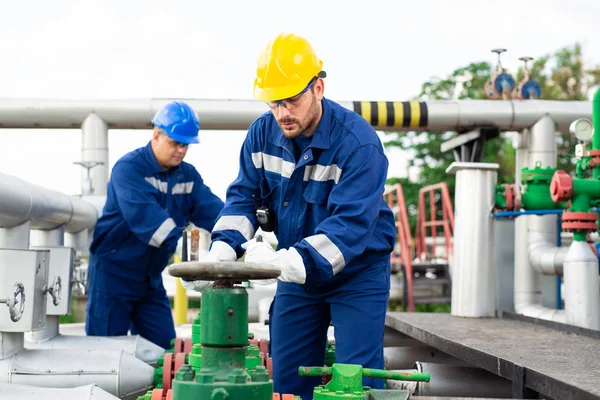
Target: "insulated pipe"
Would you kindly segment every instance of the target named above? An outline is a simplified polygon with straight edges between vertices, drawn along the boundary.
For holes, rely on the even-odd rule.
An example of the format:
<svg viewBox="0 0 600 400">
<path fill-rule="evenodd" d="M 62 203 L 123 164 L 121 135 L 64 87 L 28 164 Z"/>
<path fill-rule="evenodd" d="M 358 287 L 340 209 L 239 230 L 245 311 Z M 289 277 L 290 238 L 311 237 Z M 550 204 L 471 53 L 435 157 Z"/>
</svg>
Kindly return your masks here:
<svg viewBox="0 0 600 400">
<path fill-rule="evenodd" d="M 556 265 L 561 259 L 563 252 L 553 244 L 556 237 L 556 215 L 537 216 L 532 214 L 515 219 L 515 259 L 514 298 L 515 312 L 529 317 L 565 323 L 565 311 L 543 307 L 540 275 L 535 272 L 545 270 L 549 272 L 553 269 L 560 270 Z M 525 130 L 521 136 L 524 140 L 516 148 L 516 160 L 517 182 L 520 182 L 520 170 L 527 166 L 532 169 L 538 161 L 542 163 L 542 167 L 556 167 L 556 150 L 555 125 L 552 119 L 546 116 L 532 126 L 531 130 Z"/>
<path fill-rule="evenodd" d="M 93 228 L 98 216 L 95 208 L 90 204 L 78 198 L 73 197 L 29 183 L 13 176 L 0 173 L 0 228 L 13 228 L 31 219 L 31 229 L 52 230 L 64 225 L 65 232 L 74 233 Z"/>
<path fill-rule="evenodd" d="M 68 335 L 58 334 L 51 338 L 41 338 L 36 334 L 39 332 L 25 333 L 26 339 L 24 345 L 27 349 L 40 349 L 87 350 L 122 351 L 133 356 L 149 365 L 156 366 L 160 357 L 164 355 L 165 350 L 161 347 L 138 335 L 129 335 L 105 337 L 97 336 L 89 336 L 72 334 Z"/>
<path fill-rule="evenodd" d="M 547 232 L 537 232 L 530 226 L 528 234 L 528 243 L 529 260 L 531 265 L 535 272 L 545 275 L 559 276 L 563 276 L 563 265 L 568 251 L 568 247 L 557 247 L 553 241 L 549 241 L 548 238 L 552 233 L 556 238 L 556 225 L 555 221 L 549 221 L 552 223 L 546 223 L 550 230 Z"/>
<path fill-rule="evenodd" d="M 119 398 L 112 395 L 95 385 L 94 384 L 72 388 L 43 388 L 26 385 L 10 384 L 0 384 L 0 398 L 4 399 L 27 400 L 116 400 Z"/>
<path fill-rule="evenodd" d="M 496 292 L 495 267 L 493 253 L 493 243 L 494 239 L 493 220 L 491 213 L 495 204 L 495 192 L 498 164 L 459 162 L 455 162 L 448 167 L 447 173 L 456 174 L 455 197 L 454 263 L 452 278 L 452 291 L 451 312 L 452 316 L 471 317 L 490 317 L 495 316 L 496 306 Z"/>
<path fill-rule="evenodd" d="M 95 113 L 92 113 L 82 122 L 82 140 L 81 159 L 83 164 L 81 174 L 83 193 L 85 195 L 106 195 L 109 171 L 108 125 Z M 89 169 L 84 166 L 89 163 Z"/>
<path fill-rule="evenodd" d="M 66 388 L 94 384 L 111 394 L 122 399 L 135 399 L 153 387 L 154 382 L 154 368 L 131 355 L 122 351 L 78 350 L 34 350 L 24 349 L 9 359 L 0 360 L 0 384 L 11 383 L 43 387 Z"/>
<path fill-rule="evenodd" d="M 529 224 L 527 238 L 529 257 L 529 263 L 535 272 L 547 275 L 562 275 L 564 261 L 568 249 L 556 246 L 557 227 L 555 214 L 545 216 L 528 216 L 529 221 L 535 221 Z M 539 163 L 543 168 L 556 167 L 557 154 L 554 122 L 550 117 L 546 116 L 533 125 L 527 136 L 529 151 L 516 169 L 520 172 L 526 164 L 529 168 L 533 168 Z M 538 279 L 534 274 L 531 279 Z M 518 240 L 524 240 L 520 236 Z"/>
<path fill-rule="evenodd" d="M 503 130 L 521 130 L 529 127 L 547 114 L 556 122 L 558 130 L 567 130 L 573 120 L 583 117 L 592 118 L 592 103 L 537 100 L 522 101 L 518 100 L 506 101 L 478 100 L 446 101 L 436 100 L 431 101 L 385 102 L 351 101 L 339 102 L 343 107 L 356 111 L 379 130 L 394 131 L 404 128 L 419 131 L 433 131 L 462 130 L 484 125 L 495 126 Z M 151 118 L 160 107 L 173 99 L 90 100 L 86 101 L 72 100 L 0 99 L 0 128 L 39 128 L 78 129 L 86 118 L 93 113 L 105 122 L 109 129 L 150 129 Z M 203 130 L 245 130 L 258 116 L 269 110 L 263 103 L 252 100 L 229 100 L 185 99 L 199 114 Z"/>
<path fill-rule="evenodd" d="M 598 259 L 591 250 L 585 241 L 575 241 L 569 246 L 564 269 L 565 308 L 566 310 L 566 323 L 572 325 L 589 329 L 600 330 L 600 288 L 598 278 Z"/>
</svg>

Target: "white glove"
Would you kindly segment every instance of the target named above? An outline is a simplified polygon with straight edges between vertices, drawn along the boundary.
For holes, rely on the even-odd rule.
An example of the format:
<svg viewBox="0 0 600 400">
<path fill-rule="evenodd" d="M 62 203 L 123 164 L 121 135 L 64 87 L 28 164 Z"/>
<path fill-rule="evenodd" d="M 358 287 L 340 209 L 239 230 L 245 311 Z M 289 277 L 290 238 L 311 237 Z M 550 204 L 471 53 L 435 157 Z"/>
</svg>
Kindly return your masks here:
<svg viewBox="0 0 600 400">
<path fill-rule="evenodd" d="M 230 246 L 226 243 L 221 241 L 216 241 L 212 243 L 209 253 L 218 261 L 237 261 L 237 256 L 236 251 Z M 213 261 L 213 259 L 209 259 L 208 261 Z M 205 261 L 204 259 L 200 261 Z"/>
<path fill-rule="evenodd" d="M 265 260 L 270 259 L 274 257 L 276 253 L 271 244 L 265 241 L 257 241 L 255 238 L 241 245 L 242 248 L 247 249 L 244 258 L 244 262 L 259 262 L 251 260 Z M 277 279 L 262 279 L 260 280 L 250 280 L 251 283 L 262 285 L 268 285 L 277 282 Z"/>
<path fill-rule="evenodd" d="M 248 255 L 251 255 L 251 258 L 266 259 L 270 258 L 271 256 L 275 254 L 275 251 L 270 243 L 265 241 L 259 241 L 255 238 L 241 245 L 242 248 L 246 250 L 244 260 L 246 262 L 253 262 L 248 260 Z"/>
<path fill-rule="evenodd" d="M 210 251 L 201 251 L 198 255 L 198 261 L 206 262 L 235 261 L 237 258 L 236 251 L 224 242 L 216 241 L 212 243 Z M 201 292 L 213 284 L 215 282 L 202 280 L 188 281 L 181 279 L 182 286 L 186 289 Z"/>
<path fill-rule="evenodd" d="M 254 263 L 262 263 L 274 265 L 281 269 L 281 273 L 277 280 L 284 282 L 288 282 L 304 284 L 306 280 L 306 272 L 302 257 L 295 248 L 283 249 L 275 252 L 270 245 L 263 242 L 258 242 L 252 243 L 248 242 L 247 248 L 244 261 Z M 265 284 L 264 280 L 255 282 Z"/>
</svg>

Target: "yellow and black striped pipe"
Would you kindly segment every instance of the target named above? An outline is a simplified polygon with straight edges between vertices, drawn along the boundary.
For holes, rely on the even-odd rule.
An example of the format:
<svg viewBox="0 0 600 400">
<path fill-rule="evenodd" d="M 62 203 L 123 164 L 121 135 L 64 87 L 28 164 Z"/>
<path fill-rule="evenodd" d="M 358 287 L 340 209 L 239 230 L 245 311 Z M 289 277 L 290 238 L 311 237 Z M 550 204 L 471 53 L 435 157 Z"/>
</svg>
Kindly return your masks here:
<svg viewBox="0 0 600 400">
<path fill-rule="evenodd" d="M 372 126 L 377 127 L 411 128 L 422 127 L 426 127 L 428 123 L 428 111 L 426 103 L 417 101 L 397 102 L 387 102 L 379 101 L 375 102 L 365 101 L 355 101 L 353 104 L 353 110 L 367 120 Z"/>
</svg>

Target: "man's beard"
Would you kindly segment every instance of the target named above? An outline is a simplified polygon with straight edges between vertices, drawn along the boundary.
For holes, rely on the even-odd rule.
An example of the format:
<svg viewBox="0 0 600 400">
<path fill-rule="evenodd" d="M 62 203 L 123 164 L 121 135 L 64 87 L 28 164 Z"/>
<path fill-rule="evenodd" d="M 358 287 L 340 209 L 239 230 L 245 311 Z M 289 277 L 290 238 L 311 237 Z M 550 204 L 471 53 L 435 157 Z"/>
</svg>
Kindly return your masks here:
<svg viewBox="0 0 600 400">
<path fill-rule="evenodd" d="M 310 109 L 309 110 L 303 121 L 294 118 L 288 117 L 281 118 L 277 121 L 284 135 L 288 138 L 292 139 L 301 135 L 314 123 L 315 117 L 317 113 L 318 108 L 318 104 L 316 98 L 313 98 Z M 286 124 L 294 124 L 295 130 L 291 131 L 283 126 Z"/>
</svg>

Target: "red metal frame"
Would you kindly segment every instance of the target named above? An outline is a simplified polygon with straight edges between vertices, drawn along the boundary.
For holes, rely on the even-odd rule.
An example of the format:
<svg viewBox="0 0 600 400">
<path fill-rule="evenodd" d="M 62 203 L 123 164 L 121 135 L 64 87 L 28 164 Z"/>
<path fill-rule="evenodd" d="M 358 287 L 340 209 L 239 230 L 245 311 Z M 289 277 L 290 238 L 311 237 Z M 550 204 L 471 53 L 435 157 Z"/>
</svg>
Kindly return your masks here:
<svg viewBox="0 0 600 400">
<path fill-rule="evenodd" d="M 452 255 L 453 251 L 452 241 L 454 226 L 454 216 L 452 203 L 450 199 L 449 191 L 446 182 L 426 186 L 420 189 L 419 193 L 417 223 L 416 228 L 416 255 L 419 260 L 423 261 L 436 257 L 436 246 L 435 239 L 437 236 L 437 226 L 442 227 L 444 232 L 446 255 L 447 260 Z M 437 212 L 435 198 L 435 193 L 440 190 L 442 207 L 442 219 L 438 221 L 436 216 Z M 425 242 L 427 235 L 427 228 L 431 228 L 431 237 L 434 239 L 431 246 L 431 252 L 428 252 L 427 246 Z M 427 193 L 429 197 L 429 213 L 430 219 L 427 220 L 425 197 Z"/>
<path fill-rule="evenodd" d="M 393 210 L 396 216 L 396 220 L 395 224 L 397 229 L 397 235 L 401 253 L 397 255 L 392 251 L 391 260 L 392 263 L 397 263 L 404 264 L 407 281 L 408 285 L 407 289 L 408 297 L 406 300 L 408 304 L 408 310 L 412 312 L 414 311 L 412 279 L 413 278 L 412 265 L 412 256 L 411 252 L 413 243 L 406 207 L 402 186 L 399 182 L 384 193 L 388 206 Z"/>
</svg>

